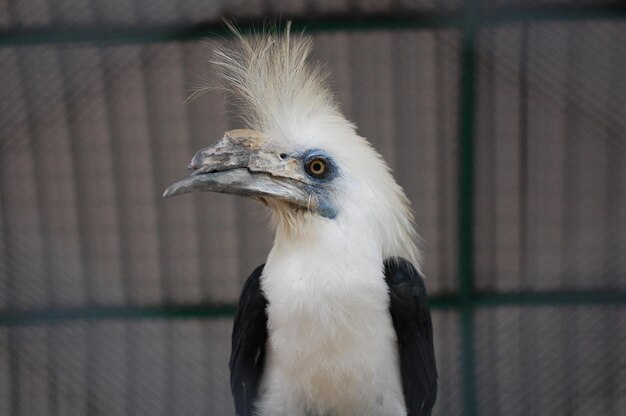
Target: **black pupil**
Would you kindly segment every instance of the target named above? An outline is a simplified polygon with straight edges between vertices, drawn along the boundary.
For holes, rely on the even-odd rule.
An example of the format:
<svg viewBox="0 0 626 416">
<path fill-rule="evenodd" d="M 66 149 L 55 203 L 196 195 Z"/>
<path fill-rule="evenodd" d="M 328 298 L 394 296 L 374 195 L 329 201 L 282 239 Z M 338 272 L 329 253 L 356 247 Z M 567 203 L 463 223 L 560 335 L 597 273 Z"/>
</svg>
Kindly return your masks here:
<svg viewBox="0 0 626 416">
<path fill-rule="evenodd" d="M 312 172 L 318 174 L 323 172 L 324 166 L 322 162 L 318 161 L 314 161 L 311 167 L 312 168 Z"/>
</svg>

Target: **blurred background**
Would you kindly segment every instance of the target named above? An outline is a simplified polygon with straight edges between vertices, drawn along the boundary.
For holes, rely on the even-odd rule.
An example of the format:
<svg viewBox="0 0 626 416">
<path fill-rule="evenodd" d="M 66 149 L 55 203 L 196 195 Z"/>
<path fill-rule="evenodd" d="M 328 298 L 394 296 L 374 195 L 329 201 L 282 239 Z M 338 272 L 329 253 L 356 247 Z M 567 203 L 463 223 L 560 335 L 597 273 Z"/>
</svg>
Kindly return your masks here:
<svg viewBox="0 0 626 416">
<path fill-rule="evenodd" d="M 227 372 L 232 317 L 243 280 L 266 257 L 273 237 L 263 207 L 224 195 L 196 194 L 165 201 L 160 197 L 167 184 L 186 175 L 186 165 L 194 153 L 238 125 L 222 96 L 213 92 L 185 104 L 193 87 L 212 75 L 207 61 L 213 48 L 229 39 L 220 19 L 230 15 L 245 29 L 260 22 L 293 19 L 295 28 L 312 34 L 316 47 L 313 59 L 325 62 L 332 71 L 330 81 L 344 112 L 385 156 L 413 203 L 425 253 L 425 270 L 433 311 L 440 384 L 434 415 L 626 415 L 626 9 L 617 3 L 598 0 L 415 0 L 237 0 L 0 0 L 0 416 L 62 415 L 234 415 Z"/>
</svg>

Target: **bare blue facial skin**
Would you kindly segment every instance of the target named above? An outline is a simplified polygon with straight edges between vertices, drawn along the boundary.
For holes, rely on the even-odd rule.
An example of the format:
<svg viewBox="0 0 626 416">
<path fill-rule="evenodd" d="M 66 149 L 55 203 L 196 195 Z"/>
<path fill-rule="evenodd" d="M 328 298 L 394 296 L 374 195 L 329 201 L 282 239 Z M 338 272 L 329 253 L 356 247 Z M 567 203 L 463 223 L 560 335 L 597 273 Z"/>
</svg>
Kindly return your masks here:
<svg viewBox="0 0 626 416">
<path fill-rule="evenodd" d="M 318 210 L 321 216 L 330 219 L 335 219 L 338 214 L 338 210 L 335 205 L 332 204 L 329 199 L 323 198 L 320 196 L 318 196 L 320 203 Z"/>
<path fill-rule="evenodd" d="M 319 204 L 318 213 L 324 217 L 330 219 L 335 219 L 338 214 L 338 209 L 334 203 L 332 182 L 341 174 L 333 158 L 324 151 L 317 149 L 313 149 L 305 152 L 300 156 L 301 158 L 304 171 L 306 172 L 306 165 L 311 161 L 315 159 L 321 159 L 325 161 L 326 165 L 326 173 L 323 178 L 317 177 L 307 174 L 313 185 L 309 187 L 310 192 L 316 195 Z"/>
</svg>

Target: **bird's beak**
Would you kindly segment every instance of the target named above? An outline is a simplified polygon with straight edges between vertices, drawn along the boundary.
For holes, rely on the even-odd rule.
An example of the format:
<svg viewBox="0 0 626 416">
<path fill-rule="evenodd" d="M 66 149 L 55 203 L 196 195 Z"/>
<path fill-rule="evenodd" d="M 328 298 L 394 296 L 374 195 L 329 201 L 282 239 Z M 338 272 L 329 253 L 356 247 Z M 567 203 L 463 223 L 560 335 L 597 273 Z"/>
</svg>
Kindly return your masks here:
<svg viewBox="0 0 626 416">
<path fill-rule="evenodd" d="M 162 196 L 169 197 L 197 191 L 207 191 L 267 199 L 277 199 L 305 209 L 325 215 L 321 200 L 325 199 L 324 191 L 307 182 L 307 178 L 303 173 L 298 159 L 289 155 L 265 136 L 253 130 L 240 129 L 226 132 L 223 138 L 206 148 L 199 151 L 193 158 L 189 166 L 191 175 L 174 183 L 167 188 Z"/>
</svg>

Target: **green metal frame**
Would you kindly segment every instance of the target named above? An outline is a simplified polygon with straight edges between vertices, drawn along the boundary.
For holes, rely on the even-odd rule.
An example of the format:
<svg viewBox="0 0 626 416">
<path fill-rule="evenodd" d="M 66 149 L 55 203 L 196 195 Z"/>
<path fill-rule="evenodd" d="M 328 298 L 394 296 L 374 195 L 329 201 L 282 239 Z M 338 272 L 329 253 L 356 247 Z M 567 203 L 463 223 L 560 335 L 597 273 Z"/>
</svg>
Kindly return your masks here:
<svg viewBox="0 0 626 416">
<path fill-rule="evenodd" d="M 479 0 L 466 0 L 463 9 L 458 14 L 444 15 L 417 15 L 413 16 L 385 15 L 352 17 L 332 16 L 319 20 L 294 19 L 293 29 L 311 31 L 394 30 L 444 28 L 456 28 L 462 32 L 459 128 L 458 196 L 459 294 L 435 296 L 431 299 L 431 308 L 454 310 L 460 312 L 461 360 L 463 387 L 463 406 L 467 416 L 476 416 L 474 345 L 474 313 L 477 307 L 540 305 L 561 305 L 626 304 L 626 292 L 604 291 L 574 291 L 503 293 L 485 293 L 476 291 L 474 285 L 473 221 L 475 108 L 476 82 L 476 41 L 480 28 L 521 22 L 626 19 L 626 7 L 549 8 L 480 10 Z M 221 23 L 207 25 L 130 28 L 54 28 L 0 31 L 0 47 L 64 43 L 127 44 L 194 40 L 210 37 L 225 37 L 230 35 Z M 71 320 L 223 318 L 233 316 L 236 307 L 232 305 L 200 305 L 194 306 L 168 305 L 155 307 L 92 307 L 65 309 L 0 312 L 0 326 L 8 327 L 60 323 Z M 243 31 L 254 30 L 255 24 L 251 22 L 239 23 Z"/>
<path fill-rule="evenodd" d="M 460 308 L 461 316 L 461 362 L 463 386 L 463 402 L 466 415 L 476 415 L 476 409 L 474 379 L 475 381 L 474 344 L 474 307 L 473 298 L 474 290 L 473 211 L 474 197 L 474 170 L 475 98 L 476 56 L 475 52 L 477 33 L 478 0 L 466 0 L 464 21 L 462 37 L 461 64 L 459 139 L 458 186 L 459 190 L 458 213 L 459 228 L 458 232 L 459 256 L 459 287 L 461 302 Z"/>
<path fill-rule="evenodd" d="M 237 306 L 228 304 L 218 305 L 214 304 L 184 305 L 177 304 L 167 305 L 140 307 L 115 306 L 109 307 L 81 307 L 0 312 L 0 327 L 23 326 L 62 323 L 67 321 L 94 320 L 109 320 L 124 319 L 128 320 L 147 319 L 188 319 L 233 317 Z M 495 293 L 472 292 L 465 301 L 459 295 L 441 295 L 431 297 L 429 301 L 432 309 L 439 310 L 462 310 L 464 305 L 473 308 L 478 307 L 527 306 L 582 305 L 619 305 L 626 304 L 626 293 L 620 292 L 598 291 L 572 291 L 558 292 L 545 292 Z"/>
<path fill-rule="evenodd" d="M 378 14 L 371 16 L 358 16 L 332 15 L 317 19 L 293 19 L 292 29 L 310 32 L 351 31 L 358 30 L 395 30 L 441 28 L 466 28 L 469 23 L 476 28 L 524 22 L 540 21 L 613 20 L 620 20 L 626 18 L 626 8 L 615 6 L 595 6 L 571 8 L 565 7 L 537 7 L 532 9 L 502 8 L 482 12 L 478 6 L 479 0 L 465 0 L 465 10 L 474 10 L 469 17 L 467 11 L 443 15 L 439 14 L 418 14 L 414 15 Z M 112 44 L 147 43 L 196 40 L 204 38 L 227 37 L 231 35 L 222 23 L 213 22 L 204 24 L 188 25 L 166 25 L 135 27 L 124 26 L 120 27 L 50 27 L 34 29 L 16 29 L 0 30 L 0 47 L 35 45 L 54 43 L 87 43 Z M 258 22 L 237 20 L 239 27 L 245 32 L 250 31 L 259 26 Z"/>
</svg>

